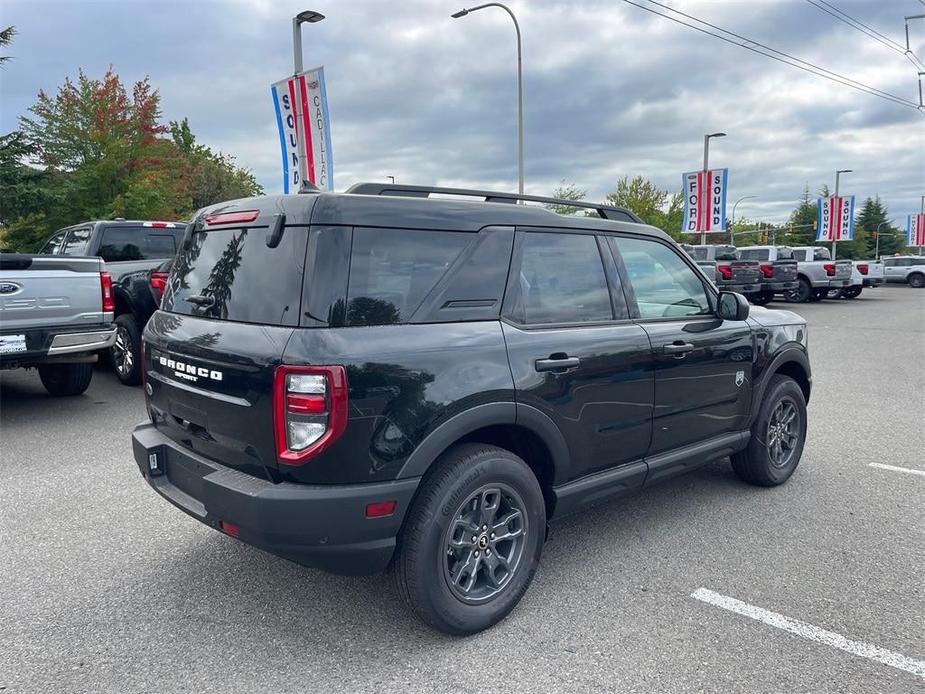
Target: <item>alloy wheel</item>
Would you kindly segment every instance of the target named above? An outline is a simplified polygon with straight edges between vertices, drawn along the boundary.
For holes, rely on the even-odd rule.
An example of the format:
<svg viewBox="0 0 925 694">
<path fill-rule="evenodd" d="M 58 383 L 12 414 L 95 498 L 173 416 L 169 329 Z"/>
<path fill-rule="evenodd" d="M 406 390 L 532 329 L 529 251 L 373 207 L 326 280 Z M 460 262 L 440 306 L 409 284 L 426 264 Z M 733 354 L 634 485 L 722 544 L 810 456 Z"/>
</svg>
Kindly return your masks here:
<svg viewBox="0 0 925 694">
<path fill-rule="evenodd" d="M 116 339 L 112 349 L 112 353 L 116 370 L 120 374 L 124 376 L 130 373 L 134 366 L 134 356 L 131 338 L 126 328 L 120 325 L 117 329 Z"/>
<path fill-rule="evenodd" d="M 492 599 L 506 588 L 521 562 L 529 528 L 524 504 L 519 494 L 505 484 L 484 486 L 470 495 L 453 516 L 445 536 L 444 576 L 451 591 L 457 598 L 466 603 L 480 603 Z"/>
<path fill-rule="evenodd" d="M 801 421 L 796 403 L 790 397 L 785 397 L 778 402 L 770 416 L 766 434 L 766 445 L 771 464 L 776 467 L 781 468 L 786 467 L 792 460 L 799 441 Z"/>
</svg>

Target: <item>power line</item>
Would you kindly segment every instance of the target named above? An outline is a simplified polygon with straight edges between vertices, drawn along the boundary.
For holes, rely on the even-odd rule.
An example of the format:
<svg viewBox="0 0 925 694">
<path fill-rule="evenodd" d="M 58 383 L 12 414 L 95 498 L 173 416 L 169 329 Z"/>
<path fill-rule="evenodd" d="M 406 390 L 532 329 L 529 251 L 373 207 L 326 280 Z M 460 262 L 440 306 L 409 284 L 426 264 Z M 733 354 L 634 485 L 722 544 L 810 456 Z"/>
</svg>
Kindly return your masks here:
<svg viewBox="0 0 925 694">
<path fill-rule="evenodd" d="M 895 95 L 878 89 L 777 50 L 753 40 L 722 28 L 653 0 L 647 0 L 653 4 L 741 40 L 742 43 L 671 16 L 631 0 L 622 1 L 651 13 L 723 41 L 804 71 L 868 94 L 879 97 L 910 108 L 919 110 L 919 105 Z"/>
<path fill-rule="evenodd" d="M 806 0 L 817 8 L 869 37 L 905 57 L 918 69 L 923 69 L 925 66 L 912 51 L 908 51 L 900 44 L 892 40 L 863 23 L 847 14 L 825 0 Z M 831 8 L 834 12 L 823 6 Z"/>
</svg>

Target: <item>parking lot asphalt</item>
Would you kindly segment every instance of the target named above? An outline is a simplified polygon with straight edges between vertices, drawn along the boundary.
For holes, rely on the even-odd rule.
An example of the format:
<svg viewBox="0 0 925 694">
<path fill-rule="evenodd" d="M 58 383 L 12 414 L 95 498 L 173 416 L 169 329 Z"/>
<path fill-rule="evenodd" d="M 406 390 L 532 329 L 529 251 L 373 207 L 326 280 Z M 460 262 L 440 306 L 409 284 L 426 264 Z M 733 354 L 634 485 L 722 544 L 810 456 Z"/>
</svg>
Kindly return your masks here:
<svg viewBox="0 0 925 694">
<path fill-rule="evenodd" d="M 911 692 L 925 689 L 925 622 L 925 475 L 870 464 L 925 471 L 925 292 L 895 285 L 865 292 L 856 300 L 801 305 L 777 304 L 807 317 L 814 381 L 808 438 L 801 465 L 788 484 L 769 490 L 740 484 L 724 460 L 634 496 L 555 522 L 536 579 L 519 607 L 503 623 L 480 635 L 458 640 L 429 631 L 407 613 L 386 577 L 343 578 L 296 566 L 214 532 L 171 507 L 144 484 L 132 458 L 129 431 L 145 417 L 141 389 L 121 386 L 110 373 L 98 368 L 88 393 L 73 399 L 47 397 L 35 372 L 3 372 L 0 384 L 0 689 L 6 692 L 216 692 L 244 691 L 507 692 Z M 751 607 L 737 612 L 702 598 L 716 593 Z M 789 629 L 768 612 L 806 624 Z"/>
</svg>

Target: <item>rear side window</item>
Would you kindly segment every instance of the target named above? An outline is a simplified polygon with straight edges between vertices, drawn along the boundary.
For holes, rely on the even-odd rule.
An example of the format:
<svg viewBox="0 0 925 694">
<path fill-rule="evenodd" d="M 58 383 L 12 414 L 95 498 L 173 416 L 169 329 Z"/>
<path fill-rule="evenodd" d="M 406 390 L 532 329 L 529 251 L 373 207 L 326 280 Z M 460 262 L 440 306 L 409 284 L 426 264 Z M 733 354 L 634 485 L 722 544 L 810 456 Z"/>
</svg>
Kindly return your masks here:
<svg viewBox="0 0 925 694">
<path fill-rule="evenodd" d="M 750 249 L 747 248 L 743 249 L 739 249 L 738 254 L 739 258 L 745 260 L 768 260 L 770 256 L 770 252 L 769 249 Z"/>
<path fill-rule="evenodd" d="M 306 227 L 286 227 L 276 248 L 266 247 L 268 227 L 210 229 L 194 233 L 187 248 L 181 249 L 174 262 L 161 307 L 166 311 L 214 319 L 282 326 L 298 325 L 308 235 Z"/>
<path fill-rule="evenodd" d="M 90 236 L 90 228 L 72 229 L 67 239 L 64 248 L 62 252 L 64 255 L 77 256 L 86 254 Z"/>
<path fill-rule="evenodd" d="M 58 254 L 68 233 L 66 230 L 57 233 L 50 238 L 40 252 L 42 254 L 46 254 L 53 255 Z"/>
<path fill-rule="evenodd" d="M 910 265 L 917 266 L 925 265 L 925 257 L 917 257 L 910 259 Z"/>
<path fill-rule="evenodd" d="M 520 264 L 513 267 L 509 290 L 512 294 L 510 316 L 512 320 L 526 325 L 597 322 L 614 320 L 605 272 L 596 238 L 591 235 L 560 233 L 527 232 L 522 234 L 519 251 Z"/>
<path fill-rule="evenodd" d="M 398 324 L 407 322 L 426 296 L 473 237 L 471 233 L 415 230 L 354 228 L 346 312 L 346 325 L 353 326 Z"/>
<path fill-rule="evenodd" d="M 174 235 L 163 233 L 153 233 L 151 229 L 143 226 L 121 226 L 104 228 L 98 255 L 109 262 L 164 258 L 172 257 L 176 252 L 176 243 Z"/>
</svg>

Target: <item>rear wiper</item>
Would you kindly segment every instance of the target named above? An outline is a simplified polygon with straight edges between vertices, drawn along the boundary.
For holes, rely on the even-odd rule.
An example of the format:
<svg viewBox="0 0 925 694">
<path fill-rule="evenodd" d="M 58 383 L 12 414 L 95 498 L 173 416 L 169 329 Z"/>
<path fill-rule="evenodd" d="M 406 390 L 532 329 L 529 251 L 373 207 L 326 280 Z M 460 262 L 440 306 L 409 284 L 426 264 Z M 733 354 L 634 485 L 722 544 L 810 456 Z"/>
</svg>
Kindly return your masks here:
<svg viewBox="0 0 925 694">
<path fill-rule="evenodd" d="M 194 304 L 201 308 L 209 308 L 213 306 L 215 302 L 215 297 L 204 295 L 190 295 L 185 299 L 190 303 Z"/>
</svg>

